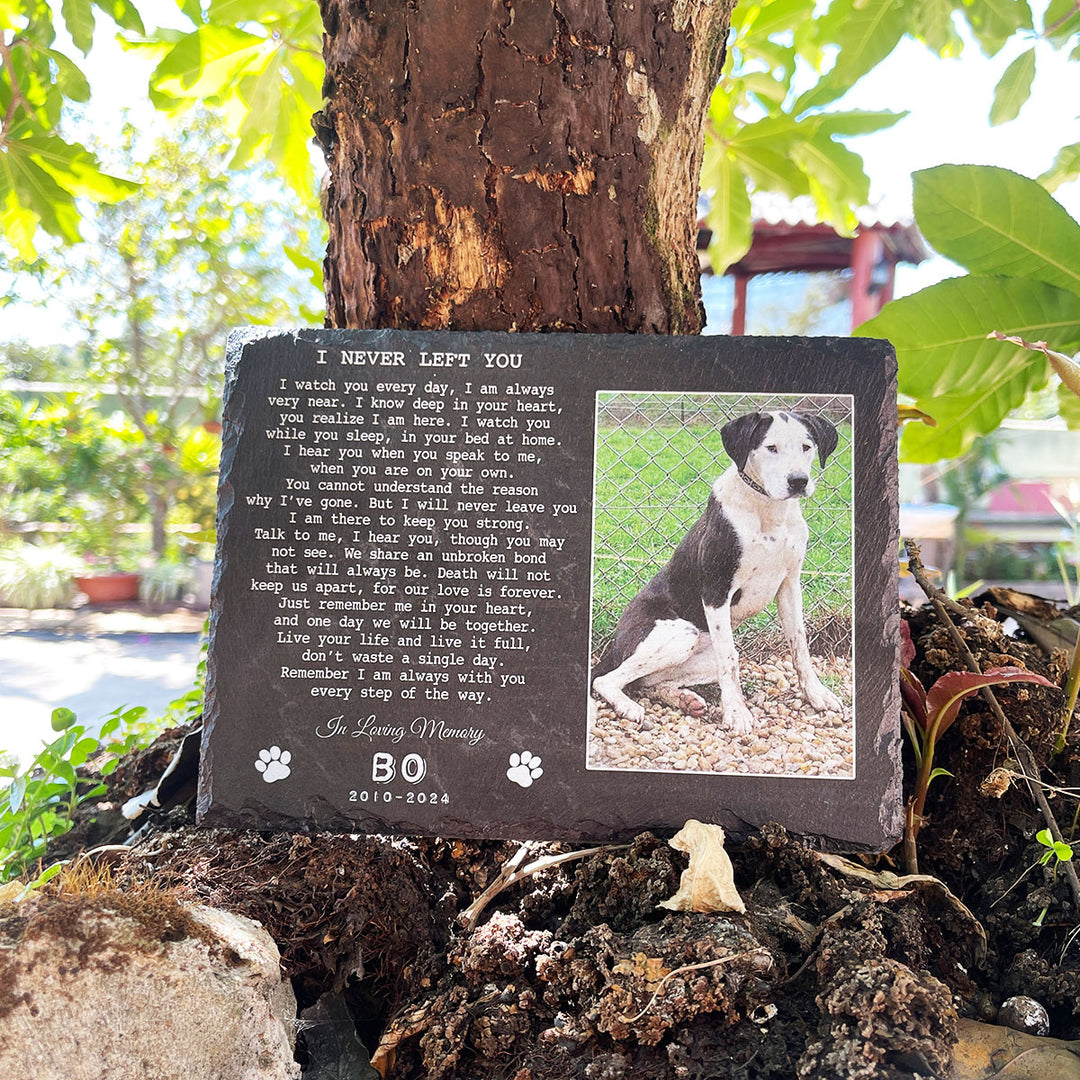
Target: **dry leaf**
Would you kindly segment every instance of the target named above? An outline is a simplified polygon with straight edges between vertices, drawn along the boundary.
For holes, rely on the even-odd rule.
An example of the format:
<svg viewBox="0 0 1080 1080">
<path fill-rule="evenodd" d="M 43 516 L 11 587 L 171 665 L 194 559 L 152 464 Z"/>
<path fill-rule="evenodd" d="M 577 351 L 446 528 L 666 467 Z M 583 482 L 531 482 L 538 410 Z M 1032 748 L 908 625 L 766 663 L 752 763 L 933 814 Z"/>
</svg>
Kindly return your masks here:
<svg viewBox="0 0 1080 1080">
<path fill-rule="evenodd" d="M 22 899 L 22 895 L 27 889 L 26 883 L 18 879 L 15 879 L 0 886 L 0 903 L 11 903 L 13 904 Z"/>
<path fill-rule="evenodd" d="M 902 424 L 909 421 L 920 421 L 929 426 L 936 427 L 937 423 L 933 417 L 912 405 L 898 404 L 898 424 Z"/>
<path fill-rule="evenodd" d="M 1016 345 L 1028 350 L 1041 352 L 1046 356 L 1054 370 L 1065 386 L 1075 395 L 1080 396 L 1080 364 L 1073 358 L 1050 349 L 1045 341 L 1030 342 L 1021 337 L 1006 335 L 997 330 L 987 335 L 987 339 L 994 339 Z"/>
<path fill-rule="evenodd" d="M 658 906 L 675 911 L 689 911 L 707 913 L 730 911 L 745 913 L 745 906 L 734 885 L 732 864 L 724 848 L 724 833 L 721 826 L 703 823 L 690 819 L 669 843 L 674 848 L 688 853 L 690 858 L 689 868 L 682 873 L 678 892 Z"/>
<path fill-rule="evenodd" d="M 958 1022 L 958 1039 L 953 1049 L 954 1061 L 950 1075 L 953 1080 L 1046 1080 L 1080 1080 L 1080 1043 L 1030 1035 L 1007 1028 L 961 1018 Z"/>
<path fill-rule="evenodd" d="M 631 958 L 619 960 L 612 968 L 613 973 L 622 974 L 641 977 L 650 986 L 657 984 L 669 973 L 669 969 L 665 966 L 662 958 L 656 957 L 650 957 L 643 953 L 638 952 Z"/>
<path fill-rule="evenodd" d="M 377 1048 L 371 1058 L 371 1066 L 385 1079 L 393 1068 L 396 1057 L 396 1051 L 401 1042 L 425 1030 L 430 1024 L 431 1020 L 426 1005 L 410 1014 L 396 1019 L 387 1027 L 381 1036 Z"/>
<path fill-rule="evenodd" d="M 956 897 L 940 879 L 929 875 L 899 875 L 887 870 L 872 870 L 841 856 L 828 853 L 817 853 L 820 861 L 849 878 L 863 883 L 884 894 L 897 893 L 909 888 L 922 892 L 928 892 L 952 907 L 969 926 L 976 936 L 976 954 L 980 963 L 985 960 L 988 942 L 986 930 L 966 905 Z"/>
</svg>

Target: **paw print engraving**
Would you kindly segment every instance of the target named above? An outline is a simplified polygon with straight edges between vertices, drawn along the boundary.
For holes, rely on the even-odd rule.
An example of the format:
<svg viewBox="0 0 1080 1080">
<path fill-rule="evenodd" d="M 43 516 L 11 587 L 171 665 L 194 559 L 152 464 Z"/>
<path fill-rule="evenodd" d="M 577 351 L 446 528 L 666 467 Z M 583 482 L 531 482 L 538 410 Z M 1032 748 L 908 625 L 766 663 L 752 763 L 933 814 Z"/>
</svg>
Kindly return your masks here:
<svg viewBox="0 0 1080 1080">
<path fill-rule="evenodd" d="M 274 745 L 266 749 L 260 750 L 258 759 L 254 763 L 256 770 L 260 772 L 264 781 L 270 783 L 286 779 L 291 773 L 290 763 L 291 759 L 291 752 Z"/>
<path fill-rule="evenodd" d="M 507 778 L 523 788 L 529 788 L 534 781 L 544 774 L 541 765 L 541 758 L 528 751 L 511 753 L 509 760 L 510 767 L 506 772 Z"/>
</svg>

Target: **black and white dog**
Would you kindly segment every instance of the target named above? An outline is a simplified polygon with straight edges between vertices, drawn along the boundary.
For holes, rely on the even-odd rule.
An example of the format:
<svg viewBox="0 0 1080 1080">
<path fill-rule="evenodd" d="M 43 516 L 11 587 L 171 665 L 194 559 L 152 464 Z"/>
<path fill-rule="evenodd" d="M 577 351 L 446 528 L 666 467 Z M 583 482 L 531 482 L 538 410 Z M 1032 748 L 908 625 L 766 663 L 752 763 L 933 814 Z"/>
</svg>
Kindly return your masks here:
<svg viewBox="0 0 1080 1080">
<path fill-rule="evenodd" d="M 841 710 L 841 703 L 820 681 L 812 667 L 804 626 L 800 577 L 809 533 L 798 502 L 814 493 L 816 483 L 811 472 L 815 455 L 822 466 L 839 441 L 835 427 L 826 420 L 810 413 L 752 412 L 730 421 L 721 430 L 722 443 L 733 464 L 714 482 L 705 512 L 691 528 L 668 562 L 628 605 L 617 626 L 614 642 L 593 670 L 593 690 L 623 717 L 640 723 L 646 711 L 623 691 L 632 686 L 696 717 L 706 713 L 706 702 L 688 686 L 718 682 L 724 723 L 739 735 L 750 733 L 753 719 L 741 692 L 733 629 L 743 620 L 763 610 L 775 598 L 804 698 L 816 711 Z"/>
</svg>

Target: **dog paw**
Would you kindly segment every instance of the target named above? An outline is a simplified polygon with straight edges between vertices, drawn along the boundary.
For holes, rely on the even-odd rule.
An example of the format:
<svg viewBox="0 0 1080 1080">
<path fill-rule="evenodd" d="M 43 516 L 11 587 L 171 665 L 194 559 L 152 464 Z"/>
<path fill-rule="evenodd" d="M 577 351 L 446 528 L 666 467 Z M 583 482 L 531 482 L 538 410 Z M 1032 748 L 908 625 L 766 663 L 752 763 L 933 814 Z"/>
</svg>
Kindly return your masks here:
<svg viewBox="0 0 1080 1080">
<path fill-rule="evenodd" d="M 685 713 L 691 717 L 696 718 L 704 716 L 708 710 L 708 704 L 700 695 L 689 689 L 681 687 L 662 685 L 652 691 L 652 696 L 656 698 L 663 703 Z"/>
<path fill-rule="evenodd" d="M 544 774 L 541 765 L 541 758 L 526 750 L 526 751 L 512 753 L 509 758 L 509 767 L 506 771 L 506 775 L 509 780 L 523 788 L 529 788 L 534 781 Z"/>
<path fill-rule="evenodd" d="M 806 688 L 803 695 L 808 704 L 817 712 L 842 712 L 843 708 L 842 704 L 836 696 L 824 686 L 820 685 Z"/>
<path fill-rule="evenodd" d="M 644 721 L 646 714 L 646 710 L 644 706 L 629 699 L 623 704 L 619 704 L 614 707 L 617 715 L 635 724 L 639 724 Z"/>
<path fill-rule="evenodd" d="M 264 781 L 269 784 L 288 778 L 291 773 L 291 752 L 275 745 L 268 748 L 260 750 L 258 759 L 254 763 L 256 770 L 260 772 Z"/>
<path fill-rule="evenodd" d="M 687 689 L 682 689 L 679 694 L 680 708 L 689 715 L 696 718 L 705 715 L 708 709 L 706 701 L 699 694 Z"/>
<path fill-rule="evenodd" d="M 753 718 L 748 708 L 744 704 L 728 706 L 724 710 L 724 720 L 727 727 L 739 736 L 751 734 L 753 727 Z"/>
</svg>

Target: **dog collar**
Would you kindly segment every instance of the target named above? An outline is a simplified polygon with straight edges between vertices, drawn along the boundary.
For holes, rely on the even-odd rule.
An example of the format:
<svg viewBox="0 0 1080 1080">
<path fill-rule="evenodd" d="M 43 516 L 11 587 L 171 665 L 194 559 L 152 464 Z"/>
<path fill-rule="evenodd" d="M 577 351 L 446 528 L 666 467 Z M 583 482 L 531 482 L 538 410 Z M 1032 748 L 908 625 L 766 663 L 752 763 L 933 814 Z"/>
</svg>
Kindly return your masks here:
<svg viewBox="0 0 1080 1080">
<path fill-rule="evenodd" d="M 738 474 L 741 479 L 752 489 L 763 496 L 770 497 L 766 489 L 744 472 L 740 470 Z"/>
</svg>

